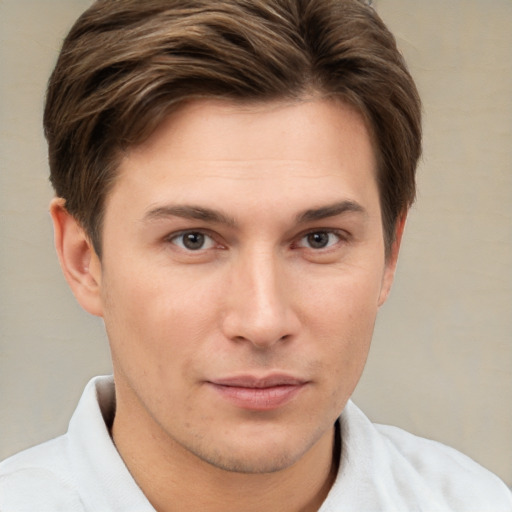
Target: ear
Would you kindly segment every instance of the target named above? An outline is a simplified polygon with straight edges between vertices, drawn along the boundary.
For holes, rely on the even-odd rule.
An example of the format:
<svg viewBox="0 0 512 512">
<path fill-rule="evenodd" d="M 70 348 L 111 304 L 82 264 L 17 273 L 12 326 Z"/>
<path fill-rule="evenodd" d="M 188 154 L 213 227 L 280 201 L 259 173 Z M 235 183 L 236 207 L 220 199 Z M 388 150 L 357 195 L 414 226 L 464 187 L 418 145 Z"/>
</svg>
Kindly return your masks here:
<svg viewBox="0 0 512 512">
<path fill-rule="evenodd" d="M 61 198 L 54 198 L 50 204 L 50 213 L 53 221 L 55 246 L 63 273 L 74 295 L 81 306 L 88 312 L 97 316 L 102 316 L 101 285 L 101 264 L 89 238 L 74 217 L 67 212 L 65 205 L 65 200 Z"/>
<path fill-rule="evenodd" d="M 382 306 L 387 299 L 389 295 L 394 278 L 397 264 L 399 251 L 407 217 L 407 211 L 397 220 L 395 231 L 395 236 L 389 253 L 386 258 L 385 266 L 382 283 L 379 299 L 378 306 Z"/>
</svg>

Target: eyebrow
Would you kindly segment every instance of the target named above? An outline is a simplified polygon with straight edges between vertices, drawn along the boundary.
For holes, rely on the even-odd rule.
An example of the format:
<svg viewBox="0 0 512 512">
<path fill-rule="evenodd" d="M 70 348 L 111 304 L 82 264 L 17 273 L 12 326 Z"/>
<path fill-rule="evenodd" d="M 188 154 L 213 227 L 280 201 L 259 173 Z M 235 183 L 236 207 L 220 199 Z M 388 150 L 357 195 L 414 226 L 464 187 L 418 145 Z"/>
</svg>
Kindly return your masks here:
<svg viewBox="0 0 512 512">
<path fill-rule="evenodd" d="M 147 211 L 142 220 L 149 221 L 164 219 L 170 217 L 178 217 L 186 219 L 193 219 L 211 223 L 223 224 L 233 228 L 237 226 L 237 222 L 231 217 L 217 210 L 199 206 L 191 205 L 166 205 L 153 208 Z M 348 212 L 363 213 L 367 211 L 359 204 L 350 200 L 344 200 L 332 204 L 303 211 L 296 216 L 296 223 L 303 224 L 341 215 Z"/>
<path fill-rule="evenodd" d="M 367 213 L 364 207 L 358 203 L 350 200 L 344 200 L 335 203 L 317 208 L 307 210 L 297 215 L 296 219 L 298 223 L 305 223 L 312 222 L 344 214 L 350 212 L 365 214 Z"/>
<path fill-rule="evenodd" d="M 194 219 L 212 223 L 223 224 L 232 227 L 236 227 L 236 221 L 232 218 L 219 211 L 203 207 L 191 205 L 166 205 L 152 208 L 143 216 L 143 221 L 148 221 L 168 218 L 169 217 L 180 217 L 186 219 Z"/>
</svg>

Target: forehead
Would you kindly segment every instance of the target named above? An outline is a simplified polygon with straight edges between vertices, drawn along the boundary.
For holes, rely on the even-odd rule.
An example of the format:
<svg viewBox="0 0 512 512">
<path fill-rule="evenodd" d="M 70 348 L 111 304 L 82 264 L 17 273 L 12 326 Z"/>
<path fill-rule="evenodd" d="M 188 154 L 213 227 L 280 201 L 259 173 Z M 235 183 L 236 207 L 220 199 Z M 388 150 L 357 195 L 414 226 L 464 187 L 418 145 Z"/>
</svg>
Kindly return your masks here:
<svg viewBox="0 0 512 512">
<path fill-rule="evenodd" d="M 348 152 L 368 149 L 371 142 L 368 130 L 362 116 L 351 106 L 336 100 L 316 99 L 285 102 L 233 102 L 216 98 L 186 102 L 170 115 L 144 143 L 125 152 L 125 161 L 153 161 L 164 155 L 175 160 L 237 160 L 241 161 L 274 159 L 283 160 L 308 160 L 316 153 L 321 154 L 324 163 L 330 159 L 338 159 L 341 150 L 345 160 Z"/>
<path fill-rule="evenodd" d="M 239 103 L 217 100 L 197 100 L 184 105 L 167 118 L 146 142 L 126 152 L 121 162 L 117 181 L 112 194 L 131 193 L 151 203 L 185 199 L 200 200 L 212 206 L 227 202 L 248 201 L 258 196 L 260 200 L 267 203 L 285 194 L 288 198 L 318 194 L 323 202 L 335 202 L 344 194 L 362 194 L 365 188 L 375 189 L 375 158 L 369 134 L 362 116 L 353 108 L 337 101 L 312 99 L 298 102 Z"/>
</svg>

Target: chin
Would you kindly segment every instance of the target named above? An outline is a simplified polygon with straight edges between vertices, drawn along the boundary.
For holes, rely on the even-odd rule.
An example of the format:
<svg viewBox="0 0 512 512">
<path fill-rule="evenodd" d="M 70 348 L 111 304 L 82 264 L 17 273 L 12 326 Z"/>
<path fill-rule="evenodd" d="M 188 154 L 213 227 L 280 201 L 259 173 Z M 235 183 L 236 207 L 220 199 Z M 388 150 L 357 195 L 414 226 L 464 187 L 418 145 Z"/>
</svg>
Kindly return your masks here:
<svg viewBox="0 0 512 512">
<path fill-rule="evenodd" d="M 275 473 L 286 469 L 291 466 L 299 459 L 302 454 L 294 456 L 288 453 L 272 453 L 269 451 L 263 453 L 258 449 L 259 453 L 240 453 L 236 454 L 230 453 L 229 455 L 216 453 L 204 454 L 196 454 L 205 462 L 217 468 L 225 471 L 246 474 L 262 474 Z"/>
<path fill-rule="evenodd" d="M 236 435 L 222 443 L 217 442 L 212 450 L 213 444 L 198 446 L 191 450 L 199 458 L 210 465 L 226 471 L 247 474 L 262 474 L 279 472 L 292 466 L 304 456 L 318 440 L 318 436 L 312 436 L 308 443 L 299 433 L 291 431 L 282 432 L 277 436 L 271 436 L 265 439 L 264 432 L 258 434 L 236 439 Z"/>
</svg>

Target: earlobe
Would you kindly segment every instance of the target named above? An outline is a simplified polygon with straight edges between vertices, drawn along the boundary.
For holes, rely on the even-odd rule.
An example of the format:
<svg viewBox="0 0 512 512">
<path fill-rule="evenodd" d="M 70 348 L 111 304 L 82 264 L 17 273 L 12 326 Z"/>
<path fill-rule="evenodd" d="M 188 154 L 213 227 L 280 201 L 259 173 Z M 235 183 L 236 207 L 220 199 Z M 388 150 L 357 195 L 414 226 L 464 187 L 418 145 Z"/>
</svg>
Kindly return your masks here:
<svg viewBox="0 0 512 512">
<path fill-rule="evenodd" d="M 395 231 L 395 237 L 386 260 L 382 283 L 378 304 L 379 307 L 383 305 L 388 298 L 393 282 L 397 264 L 399 251 L 408 213 L 404 213 L 397 221 Z"/>
<path fill-rule="evenodd" d="M 61 198 L 54 198 L 50 205 L 50 213 L 53 221 L 55 246 L 63 273 L 73 293 L 81 306 L 90 313 L 97 316 L 102 316 L 101 287 L 101 263 L 87 235 L 73 216 L 69 214 L 65 206 L 65 200 Z"/>
</svg>

